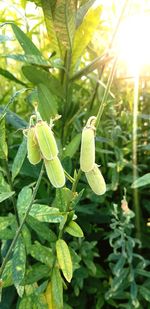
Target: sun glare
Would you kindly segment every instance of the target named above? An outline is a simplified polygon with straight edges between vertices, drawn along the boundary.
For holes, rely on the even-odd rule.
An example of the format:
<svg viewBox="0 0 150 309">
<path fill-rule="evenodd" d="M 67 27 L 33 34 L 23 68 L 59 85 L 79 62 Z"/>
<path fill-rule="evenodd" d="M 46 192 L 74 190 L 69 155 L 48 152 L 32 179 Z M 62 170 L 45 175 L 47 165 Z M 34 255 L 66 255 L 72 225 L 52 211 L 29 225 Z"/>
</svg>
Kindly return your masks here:
<svg viewBox="0 0 150 309">
<path fill-rule="evenodd" d="M 117 46 L 119 59 L 127 64 L 128 68 L 128 71 L 132 74 L 136 74 L 137 70 L 143 69 L 141 68 L 146 65 L 150 65 L 150 41 L 149 37 L 150 25 L 150 15 L 146 15 L 140 16 L 141 15 L 137 16 L 128 17 L 122 24 L 119 31 L 117 41 Z"/>
</svg>

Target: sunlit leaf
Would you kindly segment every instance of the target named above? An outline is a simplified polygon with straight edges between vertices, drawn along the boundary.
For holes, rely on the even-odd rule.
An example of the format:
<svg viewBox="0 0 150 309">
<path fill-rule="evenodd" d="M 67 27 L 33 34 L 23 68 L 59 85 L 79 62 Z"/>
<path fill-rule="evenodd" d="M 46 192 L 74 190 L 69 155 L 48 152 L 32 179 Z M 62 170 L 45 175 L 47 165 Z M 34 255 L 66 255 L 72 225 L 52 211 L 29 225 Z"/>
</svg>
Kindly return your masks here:
<svg viewBox="0 0 150 309">
<path fill-rule="evenodd" d="M 56 242 L 56 249 L 58 262 L 60 267 L 62 271 L 64 276 L 68 282 L 70 282 L 72 278 L 72 262 L 71 257 L 68 246 L 64 240 L 60 239 Z"/>
<path fill-rule="evenodd" d="M 41 0 L 42 7 L 44 15 L 46 26 L 50 42 L 50 49 L 52 52 L 56 52 L 58 58 L 60 55 L 60 48 L 56 33 L 55 27 L 54 24 L 54 20 L 53 16 L 52 7 L 51 1 L 43 0 Z"/>
<path fill-rule="evenodd" d="M 58 1 L 56 2 L 55 11 L 54 24 L 59 42 L 60 45 L 63 53 L 63 48 L 68 49 L 68 48 L 71 49 L 75 30 L 75 19 L 76 9 L 75 7 L 76 5 L 74 0 L 61 0 L 63 1 Z"/>
<path fill-rule="evenodd" d="M 82 23 L 78 28 L 76 31 L 75 36 L 73 47 L 72 65 L 72 69 L 74 67 L 79 59 L 83 53 L 85 49 L 91 40 L 94 32 L 96 29 L 100 21 L 100 14 L 102 10 L 102 8 L 103 7 L 99 6 L 95 8 L 93 7 L 90 8 L 84 18 Z"/>
<path fill-rule="evenodd" d="M 66 232 L 75 237 L 83 237 L 84 235 L 82 230 L 79 225 L 75 222 L 74 221 L 70 221 L 66 228 L 65 229 Z"/>
<path fill-rule="evenodd" d="M 44 222 L 57 223 L 61 222 L 61 221 L 63 217 L 60 213 L 58 209 L 53 207 L 50 207 L 46 205 L 38 204 L 33 204 L 31 209 L 30 212 L 30 216 L 32 216 L 38 220 Z"/>
</svg>

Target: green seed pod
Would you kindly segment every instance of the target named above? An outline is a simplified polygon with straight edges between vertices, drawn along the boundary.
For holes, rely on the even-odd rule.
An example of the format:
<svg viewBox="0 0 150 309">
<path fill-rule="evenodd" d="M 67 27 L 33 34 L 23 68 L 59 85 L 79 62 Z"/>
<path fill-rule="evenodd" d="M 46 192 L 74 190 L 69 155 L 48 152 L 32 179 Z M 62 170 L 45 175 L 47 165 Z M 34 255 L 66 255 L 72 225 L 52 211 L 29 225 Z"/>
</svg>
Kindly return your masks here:
<svg viewBox="0 0 150 309">
<path fill-rule="evenodd" d="M 97 164 L 94 164 L 94 168 L 90 171 L 86 173 L 85 174 L 88 182 L 93 192 L 98 195 L 103 195 L 106 191 L 106 185 L 105 181 Z"/>
<path fill-rule="evenodd" d="M 95 161 L 95 127 L 94 125 L 96 117 L 90 117 L 86 125 L 83 129 L 82 134 L 81 146 L 80 159 L 80 166 L 82 171 L 87 172 L 88 172 L 93 169 L 93 168 Z"/>
<path fill-rule="evenodd" d="M 60 161 L 58 157 L 53 158 L 55 159 L 49 160 L 44 160 L 45 165 L 47 174 L 50 181 L 55 188 L 59 188 L 64 186 L 65 184 L 65 176 L 63 168 Z"/>
<path fill-rule="evenodd" d="M 36 124 L 35 128 L 35 132 L 38 143 L 42 154 L 43 158 L 47 160 L 51 160 L 55 158 L 57 156 L 58 152 L 57 144 L 56 143 L 53 133 L 51 129 L 46 122 L 42 121 L 40 121 Z"/>
<path fill-rule="evenodd" d="M 38 143 L 37 142 L 35 134 L 35 127 L 32 127 L 28 129 L 27 134 L 27 146 L 28 158 L 31 164 L 35 164 L 34 165 L 40 162 L 41 160 L 41 155 Z"/>
</svg>

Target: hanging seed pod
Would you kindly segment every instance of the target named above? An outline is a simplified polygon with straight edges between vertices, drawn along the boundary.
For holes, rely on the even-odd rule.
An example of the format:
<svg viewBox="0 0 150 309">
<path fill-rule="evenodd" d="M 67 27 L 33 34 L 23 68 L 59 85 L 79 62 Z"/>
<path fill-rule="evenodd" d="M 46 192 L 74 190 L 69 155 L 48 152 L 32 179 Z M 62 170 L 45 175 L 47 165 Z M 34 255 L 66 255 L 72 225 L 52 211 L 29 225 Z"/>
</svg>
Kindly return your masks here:
<svg viewBox="0 0 150 309">
<path fill-rule="evenodd" d="M 38 143 L 42 154 L 43 158 L 47 160 L 51 160 L 55 158 L 57 156 L 58 152 L 57 144 L 56 143 L 53 133 L 51 129 L 46 122 L 42 121 L 40 121 L 36 124 L 35 128 L 35 132 Z"/>
<path fill-rule="evenodd" d="M 64 186 L 65 184 L 65 176 L 63 168 L 60 161 L 58 157 L 53 158 L 55 159 L 49 160 L 44 160 L 45 165 L 47 174 L 49 179 L 51 183 L 55 188 L 59 188 Z"/>
<path fill-rule="evenodd" d="M 28 155 L 27 155 L 30 162 L 30 163 L 34 165 L 39 163 L 41 160 L 41 155 L 38 143 L 37 142 L 35 134 L 35 127 L 30 127 L 27 132 L 27 151 Z"/>
<path fill-rule="evenodd" d="M 89 118 L 86 125 L 83 129 L 82 134 L 81 146 L 80 159 L 80 164 L 81 170 L 85 172 L 89 172 L 93 168 L 95 161 L 95 128 L 94 124 L 95 124 L 96 117 L 93 116 Z"/>
<path fill-rule="evenodd" d="M 98 195 L 103 195 L 106 191 L 106 185 L 105 181 L 97 164 L 94 164 L 94 168 L 90 171 L 86 173 L 85 174 L 88 182 L 93 192 Z"/>
</svg>

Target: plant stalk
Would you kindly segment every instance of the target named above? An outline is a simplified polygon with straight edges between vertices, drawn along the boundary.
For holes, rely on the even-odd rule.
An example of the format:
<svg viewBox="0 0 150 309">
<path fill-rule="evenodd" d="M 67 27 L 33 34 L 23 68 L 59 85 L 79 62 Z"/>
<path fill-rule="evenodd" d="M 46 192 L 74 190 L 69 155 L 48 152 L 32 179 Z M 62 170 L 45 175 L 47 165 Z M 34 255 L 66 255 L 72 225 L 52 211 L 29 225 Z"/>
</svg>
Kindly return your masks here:
<svg viewBox="0 0 150 309">
<path fill-rule="evenodd" d="M 103 111 L 107 103 L 107 99 L 110 89 L 113 79 L 116 68 L 117 60 L 117 58 L 115 58 L 112 68 L 110 72 L 107 84 L 105 90 L 102 100 L 102 101 L 99 108 L 96 121 L 96 128 L 98 128 L 102 114 L 103 114 Z"/>
<path fill-rule="evenodd" d="M 137 137 L 138 119 L 138 100 L 139 82 L 139 74 L 138 70 L 137 70 L 134 81 L 134 91 L 133 110 L 133 126 L 132 135 L 133 133 L 132 142 L 132 154 L 133 172 L 133 183 L 138 177 L 138 173 L 137 166 L 138 162 L 137 155 Z M 134 205 L 135 219 L 135 223 L 137 238 L 141 239 L 141 235 L 140 216 L 140 212 L 139 197 L 138 188 L 134 188 L 136 189 L 133 189 L 133 197 Z"/>
</svg>

